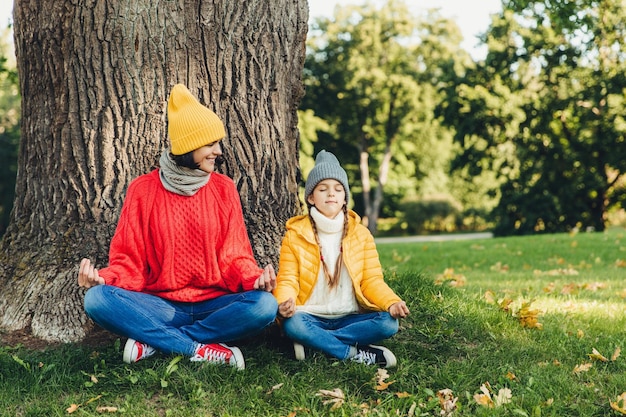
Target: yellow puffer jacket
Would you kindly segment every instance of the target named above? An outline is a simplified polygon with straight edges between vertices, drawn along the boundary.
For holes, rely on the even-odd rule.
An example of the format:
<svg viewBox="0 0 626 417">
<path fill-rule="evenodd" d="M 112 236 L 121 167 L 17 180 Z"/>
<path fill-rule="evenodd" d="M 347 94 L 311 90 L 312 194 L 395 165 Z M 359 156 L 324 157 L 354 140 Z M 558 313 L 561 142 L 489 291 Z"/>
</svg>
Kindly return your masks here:
<svg viewBox="0 0 626 417">
<path fill-rule="evenodd" d="M 310 296 L 317 280 L 320 267 L 320 253 L 308 215 L 300 215 L 289 219 L 286 225 L 287 230 L 282 242 L 277 280 L 277 285 L 273 293 L 279 304 L 290 298 L 296 299 L 296 305 L 303 305 Z M 362 309 L 374 311 L 388 311 L 391 305 L 401 300 L 384 281 L 381 266 L 373 237 L 367 228 L 360 223 L 360 218 L 354 211 L 348 210 L 349 221 L 347 234 L 342 243 L 343 253 L 343 261 L 352 280 L 357 300 Z"/>
</svg>

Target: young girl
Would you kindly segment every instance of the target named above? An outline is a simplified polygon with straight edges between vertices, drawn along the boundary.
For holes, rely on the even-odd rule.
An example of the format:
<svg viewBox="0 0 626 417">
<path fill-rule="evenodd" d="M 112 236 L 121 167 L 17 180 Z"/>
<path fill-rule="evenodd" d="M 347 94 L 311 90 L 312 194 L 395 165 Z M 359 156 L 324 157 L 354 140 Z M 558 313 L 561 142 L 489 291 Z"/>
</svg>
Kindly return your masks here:
<svg viewBox="0 0 626 417">
<path fill-rule="evenodd" d="M 317 155 L 315 166 L 308 177 L 305 186 L 305 199 L 310 213 L 291 218 L 286 225 L 287 230 L 282 242 L 276 288 L 273 293 L 279 304 L 278 313 L 285 335 L 294 341 L 295 358 L 304 359 L 304 346 L 321 351 L 334 358 L 387 367 L 396 366 L 396 359 L 390 349 L 371 344 L 390 337 L 398 331 L 398 318 L 406 317 L 409 313 L 407 306 L 384 281 L 381 266 L 373 237 L 367 228 L 361 224 L 359 216 L 347 207 L 349 188 L 346 174 L 333 153 L 322 151 Z"/>
</svg>

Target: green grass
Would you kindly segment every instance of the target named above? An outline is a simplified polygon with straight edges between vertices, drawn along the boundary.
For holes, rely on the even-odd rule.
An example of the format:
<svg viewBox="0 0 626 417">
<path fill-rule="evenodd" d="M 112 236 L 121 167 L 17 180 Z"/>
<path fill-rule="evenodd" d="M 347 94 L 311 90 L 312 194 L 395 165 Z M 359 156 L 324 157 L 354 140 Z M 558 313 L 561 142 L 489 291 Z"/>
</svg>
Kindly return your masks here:
<svg viewBox="0 0 626 417">
<path fill-rule="evenodd" d="M 602 233 L 569 235 L 565 234 L 432 243 L 383 244 L 378 246 L 389 284 L 407 301 L 412 314 L 401 322 L 401 332 L 383 343 L 399 357 L 398 367 L 388 370 L 387 389 L 377 390 L 377 368 L 337 362 L 317 354 L 297 363 L 275 329 L 239 345 L 246 359 L 246 371 L 239 372 L 227 367 L 203 365 L 172 356 L 157 356 L 131 366 L 121 363 L 121 341 L 95 349 L 71 344 L 36 352 L 25 347 L 0 347 L 0 416 L 101 416 L 98 407 L 115 407 L 109 415 L 152 416 L 440 416 L 440 405 L 436 392 L 448 388 L 457 399 L 456 416 L 617 416 L 610 406 L 626 388 L 626 356 L 610 359 L 617 347 L 626 349 L 626 320 L 624 313 L 626 290 L 626 233 L 623 229 Z M 475 397 L 484 383 L 489 385 L 494 398 L 507 388 L 511 394 L 510 402 L 491 408 L 477 404 Z M 528 302 L 542 328 L 524 328 L 519 318 L 521 305 Z M 319 390 L 341 389 L 346 399 L 334 410 Z M 589 358 L 594 348 L 610 360 L 603 362 Z M 573 372 L 578 365 L 590 363 L 588 371 Z M 80 405 L 73 414 L 65 411 L 73 404 Z M 464 285 L 451 286 L 453 278 Z"/>
</svg>

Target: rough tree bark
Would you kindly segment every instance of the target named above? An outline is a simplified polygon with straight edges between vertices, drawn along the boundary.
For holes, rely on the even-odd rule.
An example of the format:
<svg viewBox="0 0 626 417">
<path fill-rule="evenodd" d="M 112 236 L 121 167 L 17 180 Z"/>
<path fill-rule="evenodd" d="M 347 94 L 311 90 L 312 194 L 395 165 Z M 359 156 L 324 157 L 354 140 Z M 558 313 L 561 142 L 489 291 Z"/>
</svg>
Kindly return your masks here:
<svg viewBox="0 0 626 417">
<path fill-rule="evenodd" d="M 89 257 L 102 266 L 106 264 L 109 241 L 114 231 L 127 185 L 134 177 L 153 169 L 166 142 L 166 103 L 171 86 L 179 82 L 186 84 L 199 99 L 224 119 L 227 133 L 223 171 L 234 179 L 239 189 L 254 250 L 260 264 L 276 262 L 285 220 L 298 211 L 298 152 L 297 107 L 304 91 L 301 80 L 308 15 L 307 0 L 236 1 L 222 0 L 184 0 L 165 2 L 138 0 L 128 2 L 51 0 L 14 1 L 15 44 L 23 103 L 22 135 L 14 209 L 9 226 L 0 246 L 0 331 L 22 330 L 47 341 L 77 342 L 85 338 L 93 326 L 82 310 L 83 291 L 76 285 L 77 265 L 81 257 Z"/>
</svg>

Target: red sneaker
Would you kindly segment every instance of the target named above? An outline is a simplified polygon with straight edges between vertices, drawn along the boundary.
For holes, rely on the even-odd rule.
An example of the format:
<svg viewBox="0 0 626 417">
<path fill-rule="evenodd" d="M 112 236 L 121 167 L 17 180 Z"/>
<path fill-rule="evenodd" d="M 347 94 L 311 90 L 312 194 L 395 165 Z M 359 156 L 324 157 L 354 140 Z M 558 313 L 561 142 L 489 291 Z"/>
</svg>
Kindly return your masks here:
<svg viewBox="0 0 626 417">
<path fill-rule="evenodd" d="M 126 343 L 123 354 L 123 361 L 127 363 L 134 363 L 142 359 L 152 356 L 156 351 L 155 349 L 148 345 L 137 341 L 131 338 L 129 338 Z"/>
<path fill-rule="evenodd" d="M 199 345 L 194 356 L 189 359 L 192 361 L 205 361 L 216 364 L 225 364 L 237 367 L 240 370 L 245 369 L 245 364 L 243 356 L 239 348 L 227 346 L 226 344 L 220 343 L 218 344 L 205 344 Z"/>
</svg>

